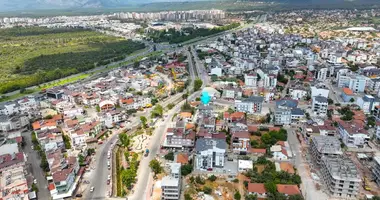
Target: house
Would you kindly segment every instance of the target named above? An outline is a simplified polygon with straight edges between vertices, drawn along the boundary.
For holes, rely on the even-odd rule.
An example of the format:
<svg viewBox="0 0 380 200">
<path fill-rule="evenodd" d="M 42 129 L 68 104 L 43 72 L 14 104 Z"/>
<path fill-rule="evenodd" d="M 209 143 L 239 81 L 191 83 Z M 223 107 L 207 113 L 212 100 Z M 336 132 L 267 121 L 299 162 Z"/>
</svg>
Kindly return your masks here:
<svg viewBox="0 0 380 200">
<path fill-rule="evenodd" d="M 241 100 L 235 100 L 235 110 L 239 112 L 244 112 L 249 114 L 260 113 L 261 113 L 262 106 L 264 99 L 264 97 L 258 96 L 251 96 L 251 97 Z"/>
<path fill-rule="evenodd" d="M 79 170 L 79 164 L 76 158 L 74 157 L 68 157 L 66 161 L 66 164 L 64 165 L 59 169 L 53 172 L 52 171 L 52 176 L 55 187 L 58 193 L 65 193 L 69 191 L 73 185 L 76 176 Z"/>
<path fill-rule="evenodd" d="M 291 157 L 291 155 L 289 151 L 288 153 L 287 146 L 287 142 L 280 141 L 276 143 L 278 144 L 271 146 L 270 148 L 270 152 L 271 151 L 275 160 L 286 160 Z"/>
<path fill-rule="evenodd" d="M 248 194 L 257 195 L 257 198 L 264 198 L 264 200 L 267 196 L 267 192 L 263 183 L 248 183 L 248 187 L 247 190 Z"/>
<path fill-rule="evenodd" d="M 14 166 L 14 167 L 3 170 L 1 174 L 0 175 L 0 186 L 1 190 L 0 195 L 0 199 L 5 199 L 9 200 L 18 199 L 29 199 L 28 196 L 29 191 L 28 184 L 26 177 L 25 170 L 24 166 Z"/>
<path fill-rule="evenodd" d="M 240 173 L 244 172 L 248 172 L 246 171 L 253 169 L 253 161 L 251 160 L 238 160 L 238 170 Z"/>
<path fill-rule="evenodd" d="M 0 172 L 2 172 L 11 168 L 20 167 L 18 166 L 23 167 L 25 166 L 26 158 L 23 152 L 17 152 L 19 153 L 5 154 L 0 155 Z"/>
<path fill-rule="evenodd" d="M 224 111 L 223 118 L 224 120 L 229 123 L 235 123 L 239 122 L 241 123 L 245 122 L 245 113 L 243 112 L 236 112 L 229 114 L 231 113 L 225 112 Z"/>
<path fill-rule="evenodd" d="M 354 98 L 354 96 L 352 90 L 348 88 L 343 88 L 343 90 L 341 96 L 344 102 L 350 102 L 352 98 L 353 100 Z"/>
<path fill-rule="evenodd" d="M 50 89 L 46 91 L 46 95 L 48 98 L 57 99 L 62 99 L 63 95 L 64 95 L 64 91 L 62 90 L 54 89 Z"/>
<path fill-rule="evenodd" d="M 301 193 L 297 185 L 289 185 L 281 184 L 277 184 L 276 187 L 277 187 L 277 191 L 280 193 L 284 194 L 286 196 L 297 195 L 301 195 Z"/>
<path fill-rule="evenodd" d="M 319 95 L 320 96 L 316 96 L 312 97 L 312 108 L 313 114 L 319 116 L 323 117 L 327 115 L 328 103 L 328 99 L 326 97 Z"/>
<path fill-rule="evenodd" d="M 247 131 L 240 131 L 238 132 L 233 132 L 232 135 L 231 139 L 232 145 L 232 149 L 234 153 L 242 154 L 246 154 L 248 150 L 250 147 L 250 133 Z"/>
<path fill-rule="evenodd" d="M 215 167 L 224 167 L 226 148 L 227 150 L 227 145 L 224 139 L 203 138 L 199 138 L 196 142 L 195 157 L 195 168 L 201 170 L 206 170 L 211 169 Z"/>
<path fill-rule="evenodd" d="M 362 148 L 368 145 L 368 144 L 370 137 L 367 130 L 364 129 L 364 125 L 361 123 L 354 121 L 348 122 L 341 120 L 339 121 L 338 122 L 338 127 L 337 129 L 341 139 L 344 144 L 348 147 L 358 148 Z"/>
<path fill-rule="evenodd" d="M 191 122 L 192 120 L 192 113 L 190 112 L 183 112 L 179 113 L 178 117 L 181 119 L 186 121 L 187 122 Z"/>
</svg>

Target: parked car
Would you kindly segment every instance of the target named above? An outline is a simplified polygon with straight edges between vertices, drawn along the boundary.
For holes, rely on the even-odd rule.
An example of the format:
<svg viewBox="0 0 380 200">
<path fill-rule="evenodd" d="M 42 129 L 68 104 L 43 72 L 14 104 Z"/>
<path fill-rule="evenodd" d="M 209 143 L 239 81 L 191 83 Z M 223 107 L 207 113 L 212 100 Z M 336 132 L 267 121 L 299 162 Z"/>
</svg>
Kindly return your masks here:
<svg viewBox="0 0 380 200">
<path fill-rule="evenodd" d="M 90 190 L 90 192 L 93 192 L 94 191 L 94 187 L 91 187 Z"/>
</svg>

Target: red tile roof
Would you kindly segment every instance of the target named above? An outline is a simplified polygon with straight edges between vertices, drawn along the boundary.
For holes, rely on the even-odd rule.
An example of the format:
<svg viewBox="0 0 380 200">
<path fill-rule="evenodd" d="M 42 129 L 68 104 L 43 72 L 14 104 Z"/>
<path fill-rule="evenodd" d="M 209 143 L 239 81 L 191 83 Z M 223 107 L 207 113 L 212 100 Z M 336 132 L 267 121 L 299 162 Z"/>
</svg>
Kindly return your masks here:
<svg viewBox="0 0 380 200">
<path fill-rule="evenodd" d="M 277 190 L 278 192 L 283 194 L 292 195 L 301 194 L 299 189 L 297 185 L 291 185 L 277 184 L 276 187 L 277 185 Z"/>
<path fill-rule="evenodd" d="M 248 151 L 251 153 L 261 154 L 265 154 L 266 153 L 266 149 L 252 148 Z"/>
<path fill-rule="evenodd" d="M 188 155 L 184 153 L 181 153 L 177 155 L 177 163 L 186 164 L 188 163 L 188 160 L 189 156 Z"/>
<path fill-rule="evenodd" d="M 345 93 L 347 95 L 353 95 L 353 93 L 351 89 L 347 88 L 343 88 L 343 93 Z"/>
<path fill-rule="evenodd" d="M 263 183 L 248 183 L 248 192 L 255 193 L 264 194 L 262 193 L 267 193 L 267 192 Z"/>
<path fill-rule="evenodd" d="M 281 170 L 287 172 L 291 174 L 294 174 L 295 173 L 293 165 L 287 162 L 281 162 L 280 165 Z"/>
</svg>

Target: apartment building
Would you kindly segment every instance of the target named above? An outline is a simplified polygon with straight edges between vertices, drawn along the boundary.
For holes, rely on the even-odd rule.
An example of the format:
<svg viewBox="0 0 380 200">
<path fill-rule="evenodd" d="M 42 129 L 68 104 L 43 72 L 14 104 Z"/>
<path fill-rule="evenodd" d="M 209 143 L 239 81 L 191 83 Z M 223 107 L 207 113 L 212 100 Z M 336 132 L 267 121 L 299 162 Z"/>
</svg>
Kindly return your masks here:
<svg viewBox="0 0 380 200">
<path fill-rule="evenodd" d="M 342 88 L 346 87 L 351 89 L 352 91 L 356 93 L 360 92 L 364 92 L 366 85 L 366 83 L 368 78 L 362 75 L 354 74 L 347 74 L 345 75 L 340 75 L 338 79 L 337 86 L 341 88 Z"/>
<path fill-rule="evenodd" d="M 169 175 L 164 177 L 163 178 L 161 182 L 162 193 L 161 194 L 161 200 L 178 200 L 180 199 L 181 187 L 181 172 L 180 167 L 181 169 L 181 164 L 179 163 L 170 163 L 168 164 L 169 170 Z"/>
<path fill-rule="evenodd" d="M 376 106 L 378 106 L 380 103 L 380 99 L 371 95 L 365 95 L 362 97 L 358 97 L 357 102 L 356 102 L 358 106 L 362 109 L 365 114 L 370 114 L 372 110 L 374 110 Z"/>
<path fill-rule="evenodd" d="M 251 97 L 241 100 L 235 100 L 235 110 L 239 112 L 243 112 L 251 114 L 257 113 L 261 113 L 263 101 L 264 101 L 264 97 L 258 96 L 251 96 Z"/>
<path fill-rule="evenodd" d="M 315 96 L 313 97 L 312 98 L 312 108 L 313 114 L 319 116 L 323 117 L 327 115 L 328 103 L 328 99 L 326 97 L 322 96 Z"/>
<path fill-rule="evenodd" d="M 26 127 L 28 124 L 29 126 L 29 119 L 27 116 L 21 115 L 15 115 L 11 116 L 7 115 L 0 115 L 0 131 L 6 132 L 9 131 L 17 130 Z"/>
<path fill-rule="evenodd" d="M 207 170 L 214 167 L 224 167 L 226 148 L 227 150 L 227 144 L 225 140 L 226 139 L 206 138 L 199 138 L 196 142 L 196 147 L 195 164 L 195 168 L 201 170 Z"/>
<path fill-rule="evenodd" d="M 369 144 L 368 143 L 370 138 L 370 137 L 367 130 L 365 130 L 363 125 L 355 122 L 350 122 L 342 121 L 342 120 L 338 122 L 338 127 L 337 129 L 343 143 L 348 147 L 358 148 L 362 148 Z"/>
<path fill-rule="evenodd" d="M 250 146 L 250 133 L 247 131 L 240 131 L 236 132 L 233 132 L 232 135 L 231 139 L 232 147 L 233 152 L 236 153 L 243 154 L 247 152 Z"/>
<path fill-rule="evenodd" d="M 361 179 L 357 168 L 353 161 L 348 158 L 343 156 L 335 157 L 323 156 L 321 162 L 321 170 L 322 178 L 324 182 L 328 189 L 330 196 L 335 198 L 354 199 L 358 199 L 357 195 L 361 186 Z"/>
<path fill-rule="evenodd" d="M 194 146 L 195 136 L 195 132 L 192 130 L 185 130 L 185 128 L 181 127 L 179 128 L 168 128 L 167 130 L 166 139 L 163 145 L 164 147 L 179 148 L 193 148 Z"/>
<path fill-rule="evenodd" d="M 256 87 L 257 85 L 257 75 L 256 73 L 252 73 L 250 74 L 245 74 L 244 77 L 245 80 L 244 81 L 245 85 L 249 87 Z"/>
<path fill-rule="evenodd" d="M 323 156 L 331 156 L 331 157 L 335 156 L 336 157 L 343 154 L 342 150 L 341 149 L 341 144 L 339 140 L 335 137 L 329 136 L 314 136 L 311 138 L 310 147 L 310 152 L 313 158 L 313 160 L 318 164 L 316 165 L 321 165 L 321 160 Z"/>
</svg>

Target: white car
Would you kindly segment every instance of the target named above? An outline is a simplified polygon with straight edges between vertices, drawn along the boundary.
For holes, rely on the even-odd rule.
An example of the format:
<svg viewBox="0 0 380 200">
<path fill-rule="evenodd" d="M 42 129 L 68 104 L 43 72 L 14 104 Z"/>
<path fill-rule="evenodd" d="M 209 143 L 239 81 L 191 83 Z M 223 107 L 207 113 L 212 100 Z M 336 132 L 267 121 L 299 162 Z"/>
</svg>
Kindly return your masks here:
<svg viewBox="0 0 380 200">
<path fill-rule="evenodd" d="M 37 184 L 37 179 L 34 179 L 33 183 L 36 184 Z"/>
<path fill-rule="evenodd" d="M 90 190 L 90 192 L 93 192 L 94 191 L 94 187 L 91 187 Z"/>
<path fill-rule="evenodd" d="M 111 179 L 111 175 L 108 175 L 107 180 L 110 180 Z"/>
</svg>

